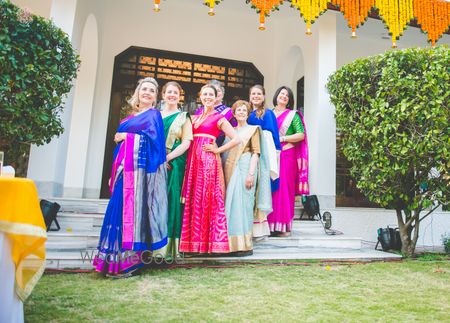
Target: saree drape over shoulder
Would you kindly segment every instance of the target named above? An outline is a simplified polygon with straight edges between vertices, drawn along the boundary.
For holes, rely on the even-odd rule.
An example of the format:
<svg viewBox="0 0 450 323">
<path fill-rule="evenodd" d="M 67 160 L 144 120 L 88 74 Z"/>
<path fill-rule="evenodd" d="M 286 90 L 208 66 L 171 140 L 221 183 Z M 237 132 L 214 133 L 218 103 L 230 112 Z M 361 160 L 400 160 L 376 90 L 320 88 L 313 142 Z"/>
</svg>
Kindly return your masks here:
<svg viewBox="0 0 450 323">
<path fill-rule="evenodd" d="M 185 204 L 180 245 L 180 252 L 205 253 L 229 253 L 229 247 L 227 225 L 224 202 L 225 186 L 221 160 L 219 156 L 211 152 L 203 151 L 203 145 L 214 143 L 221 131 L 219 125 L 226 119 L 220 114 L 216 112 L 206 117 L 203 121 L 199 120 L 200 116 L 193 116 L 193 142 L 189 150 L 185 177 L 183 185 L 182 196 Z"/>
<path fill-rule="evenodd" d="M 236 130 L 243 143 L 233 148 L 224 158 L 225 179 L 227 187 L 225 205 L 227 219 L 230 248 L 230 252 L 252 250 L 253 225 L 255 221 L 259 223 L 266 221 L 266 215 L 272 211 L 270 180 L 269 169 L 269 162 L 267 154 L 267 145 L 261 130 L 258 126 L 248 125 Z M 249 172 L 251 160 L 253 154 L 259 154 L 258 166 L 254 175 L 254 186 L 250 189 L 245 188 L 245 183 Z M 264 219 L 259 218 L 262 215 Z"/>
<path fill-rule="evenodd" d="M 170 257 L 174 258 L 179 256 L 179 243 L 181 232 L 181 223 L 183 214 L 183 210 L 181 202 L 181 191 L 185 170 L 187 153 L 185 153 L 170 161 L 171 168 L 167 173 L 168 203 L 169 201 L 168 212 L 168 242 L 166 246 L 161 249 L 154 251 L 154 256 L 159 256 L 167 258 Z M 167 155 L 174 150 L 181 144 L 184 139 L 193 140 L 192 131 L 192 127 L 188 112 L 178 112 L 163 118 L 166 150 Z"/>
<path fill-rule="evenodd" d="M 248 119 L 248 124 L 253 125 L 259 125 L 262 130 L 262 134 L 264 138 L 265 149 L 267 158 L 270 175 L 270 182 L 272 193 L 279 189 L 280 161 L 281 143 L 280 145 L 278 126 L 276 117 L 272 110 L 266 109 L 263 115 L 259 119 L 254 111 L 251 113 Z M 257 209 L 258 215 L 257 213 L 254 220 L 253 233 L 253 237 L 262 237 L 270 234 L 269 226 L 267 220 L 267 213 L 262 213 Z M 261 184 L 266 185 L 263 181 Z"/>
<path fill-rule="evenodd" d="M 98 247 L 99 252 L 94 261 L 95 269 L 100 272 L 111 275 L 125 273 L 143 266 L 142 260 L 145 255 L 150 256 L 150 250 L 155 250 L 161 248 L 167 244 L 167 228 L 168 208 L 166 180 L 167 176 L 166 165 L 166 153 L 164 137 L 164 128 L 160 112 L 154 109 L 150 109 L 137 115 L 122 120 L 117 131 L 121 133 L 126 133 L 126 138 L 115 148 L 110 185 L 111 197 L 105 215 Z"/>
<path fill-rule="evenodd" d="M 294 215 L 295 195 L 305 195 L 309 194 L 308 176 L 308 150 L 306 130 L 302 116 L 298 112 L 291 110 L 287 110 L 277 117 L 280 137 L 297 133 L 304 133 L 304 140 L 294 144 L 294 147 L 281 151 L 280 160 L 280 189 L 272 194 L 273 212 L 267 216 L 271 232 L 289 232 L 292 228 L 292 222 Z M 282 143 L 283 148 L 288 143 Z"/>
<path fill-rule="evenodd" d="M 233 115 L 231 108 L 226 106 L 225 104 L 220 104 L 213 109 L 224 117 L 228 120 L 233 127 L 237 126 L 237 122 Z M 216 140 L 216 145 L 221 146 L 222 145 L 225 139 L 225 134 L 221 131 L 218 136 Z M 203 112 L 204 108 L 203 106 L 196 110 L 195 115 L 199 115 Z"/>
</svg>

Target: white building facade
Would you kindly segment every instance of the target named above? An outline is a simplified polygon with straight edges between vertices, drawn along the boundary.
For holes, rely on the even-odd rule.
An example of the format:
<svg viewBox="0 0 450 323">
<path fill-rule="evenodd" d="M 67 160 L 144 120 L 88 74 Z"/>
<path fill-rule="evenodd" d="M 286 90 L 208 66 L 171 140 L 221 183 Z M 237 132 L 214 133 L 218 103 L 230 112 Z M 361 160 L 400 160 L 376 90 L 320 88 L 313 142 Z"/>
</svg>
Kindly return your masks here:
<svg viewBox="0 0 450 323">
<path fill-rule="evenodd" d="M 284 5 L 266 20 L 266 31 L 259 31 L 258 14 L 243 0 L 226 0 L 216 7 L 216 15 L 212 17 L 207 14 L 208 10 L 199 0 L 170 0 L 161 2 L 161 12 L 153 12 L 153 1 L 147 0 L 12 0 L 19 6 L 26 7 L 32 12 L 51 19 L 68 34 L 82 61 L 78 77 L 66 101 L 63 117 L 65 132 L 49 144 L 31 149 L 28 177 L 36 182 L 40 196 L 48 197 L 99 198 L 100 195 L 115 57 L 132 46 L 229 59 L 253 63 L 263 75 L 267 96 L 266 102 L 270 103 L 274 92 L 282 84 L 295 89 L 298 80 L 304 76 L 304 112 L 308 131 L 310 152 L 310 182 L 311 194 L 319 195 L 322 209 L 332 211 L 335 228 L 359 236 L 369 241 L 375 241 L 376 228 L 396 223 L 394 211 L 375 209 L 336 208 L 336 131 L 334 112 L 325 85 L 330 74 L 343 65 L 358 58 L 381 53 L 391 48 L 390 36 L 380 20 L 370 19 L 358 30 L 357 39 L 350 39 L 351 32 L 341 13 L 329 10 L 312 25 L 312 35 L 305 35 L 306 26 L 298 12 Z M 450 232 L 450 213 L 439 211 L 423 224 L 419 246 L 439 246 L 442 233 Z M 408 28 L 397 44 L 401 48 L 417 46 L 429 46 L 419 28 Z M 450 44 L 450 36 L 445 34 L 439 43 Z"/>
</svg>

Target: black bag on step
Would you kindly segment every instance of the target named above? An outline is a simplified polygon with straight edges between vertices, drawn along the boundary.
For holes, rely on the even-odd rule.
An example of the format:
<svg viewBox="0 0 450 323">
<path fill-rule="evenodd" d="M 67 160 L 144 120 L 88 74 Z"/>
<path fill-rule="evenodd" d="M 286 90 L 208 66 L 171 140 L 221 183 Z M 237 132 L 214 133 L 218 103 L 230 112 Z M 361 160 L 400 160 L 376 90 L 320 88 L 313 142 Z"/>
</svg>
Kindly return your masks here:
<svg viewBox="0 0 450 323">
<path fill-rule="evenodd" d="M 321 219 L 320 208 L 319 202 L 317 196 L 315 195 L 312 195 L 308 196 L 304 196 L 302 201 L 304 208 L 304 213 L 308 214 L 309 219 L 314 219 L 316 215 Z"/>
<path fill-rule="evenodd" d="M 60 226 L 56 218 L 58 212 L 60 208 L 59 204 L 55 202 L 51 202 L 44 199 L 40 201 L 40 206 L 44 219 L 47 230 L 48 231 L 58 231 L 60 230 Z M 56 229 L 51 229 L 50 227 L 54 221 L 57 227 Z"/>
</svg>

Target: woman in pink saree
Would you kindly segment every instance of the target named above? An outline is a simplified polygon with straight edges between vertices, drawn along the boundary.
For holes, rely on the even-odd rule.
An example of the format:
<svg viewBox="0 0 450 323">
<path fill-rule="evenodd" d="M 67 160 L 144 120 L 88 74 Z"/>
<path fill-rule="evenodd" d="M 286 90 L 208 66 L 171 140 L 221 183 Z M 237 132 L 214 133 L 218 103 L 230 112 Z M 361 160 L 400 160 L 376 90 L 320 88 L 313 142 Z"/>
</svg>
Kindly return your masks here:
<svg viewBox="0 0 450 323">
<path fill-rule="evenodd" d="M 295 195 L 305 195 L 309 194 L 308 174 L 308 150 L 306 132 L 303 117 L 297 111 L 293 110 L 294 104 L 294 99 L 292 91 L 289 87 L 283 86 L 276 91 L 273 100 L 274 110 L 277 120 L 282 151 L 280 155 L 280 182 L 279 190 L 272 193 L 272 200 L 273 212 L 268 215 L 269 227 L 272 235 L 277 236 L 289 236 L 292 229 L 292 222 L 294 215 Z"/>
<path fill-rule="evenodd" d="M 185 204 L 180 244 L 180 252 L 199 253 L 229 253 L 228 232 L 224 201 L 225 185 L 220 153 L 232 148 L 240 142 L 233 128 L 223 115 L 214 110 L 214 104 L 217 92 L 213 85 L 206 85 L 201 88 L 200 98 L 204 107 L 201 114 L 194 116 L 192 120 L 193 128 L 193 142 L 189 150 L 186 170 L 182 193 L 182 199 Z M 232 140 L 218 148 L 215 142 L 222 131 Z"/>
</svg>

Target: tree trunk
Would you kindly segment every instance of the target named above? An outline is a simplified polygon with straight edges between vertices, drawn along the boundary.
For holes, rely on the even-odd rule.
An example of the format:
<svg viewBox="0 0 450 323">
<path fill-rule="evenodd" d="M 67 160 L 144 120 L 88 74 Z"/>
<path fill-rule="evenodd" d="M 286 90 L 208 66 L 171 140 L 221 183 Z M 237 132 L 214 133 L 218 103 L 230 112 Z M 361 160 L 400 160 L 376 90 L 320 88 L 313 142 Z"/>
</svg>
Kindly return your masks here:
<svg viewBox="0 0 450 323">
<path fill-rule="evenodd" d="M 2 139 L 0 139 L 0 151 L 4 151 L 4 161 L 3 165 L 10 165 L 15 168 L 15 173 L 16 177 L 26 177 L 27 173 L 29 159 L 30 145 L 21 143 L 13 142 Z"/>
<path fill-rule="evenodd" d="M 420 223 L 419 219 L 420 210 L 415 210 L 413 215 L 407 216 L 409 215 L 405 214 L 405 220 L 403 217 L 403 213 L 401 209 L 396 209 L 397 218 L 398 222 L 400 236 L 402 244 L 401 253 L 407 257 L 411 257 L 414 256 L 416 245 L 418 239 L 419 225 Z M 412 236 L 413 231 L 414 235 Z"/>
</svg>

